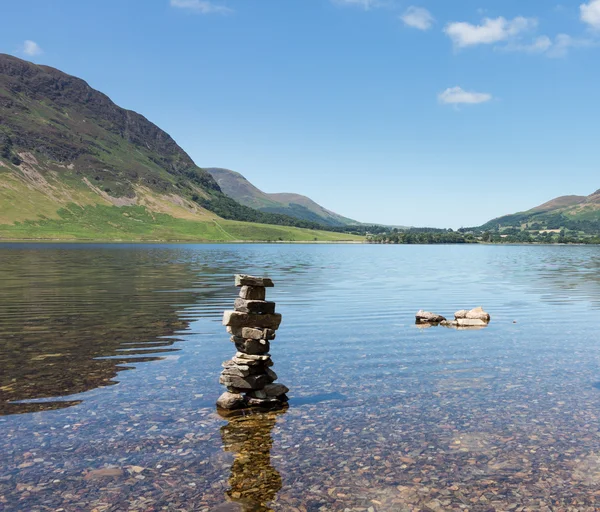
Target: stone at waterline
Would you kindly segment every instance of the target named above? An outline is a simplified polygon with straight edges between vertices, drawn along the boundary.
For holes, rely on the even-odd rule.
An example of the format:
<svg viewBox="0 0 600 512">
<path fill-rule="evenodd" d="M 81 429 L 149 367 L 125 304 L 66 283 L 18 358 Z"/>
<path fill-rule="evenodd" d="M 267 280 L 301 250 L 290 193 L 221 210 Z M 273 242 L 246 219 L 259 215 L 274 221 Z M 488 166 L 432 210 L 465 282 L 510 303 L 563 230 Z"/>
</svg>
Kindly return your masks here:
<svg viewBox="0 0 600 512">
<path fill-rule="evenodd" d="M 246 403 L 244 396 L 242 394 L 226 392 L 221 395 L 217 401 L 217 405 L 222 408 L 231 410 L 245 407 Z"/>
<path fill-rule="evenodd" d="M 255 300 L 248 300 L 239 298 L 236 299 L 234 304 L 235 310 L 241 312 L 245 313 L 266 314 L 274 314 L 276 305 L 275 302 Z"/>
<path fill-rule="evenodd" d="M 276 337 L 276 332 L 272 329 L 262 329 L 247 327 L 235 327 L 227 326 L 227 332 L 233 335 L 238 337 L 247 339 L 264 340 L 274 340 Z"/>
<path fill-rule="evenodd" d="M 247 275 L 240 274 L 235 276 L 235 286 L 240 287 L 246 286 L 259 287 L 274 287 L 273 281 L 269 278 L 251 276 Z"/>
<path fill-rule="evenodd" d="M 488 322 L 485 321 L 480 319 L 462 318 L 460 318 L 456 320 L 458 326 L 467 327 L 484 327 L 488 325 Z"/>
<path fill-rule="evenodd" d="M 288 398 L 286 395 L 282 395 L 276 398 L 266 398 L 264 399 L 248 397 L 246 399 L 248 405 L 254 407 L 262 408 L 267 409 L 285 407 L 288 400 Z"/>
<path fill-rule="evenodd" d="M 264 301 L 266 298 L 266 291 L 264 287 L 250 286 L 242 286 L 240 290 L 239 297 L 243 299 L 250 300 L 255 300 Z"/>
<path fill-rule="evenodd" d="M 421 310 L 416 313 L 416 323 L 441 323 L 447 319 L 441 315 Z"/>
<path fill-rule="evenodd" d="M 272 383 L 265 386 L 262 391 L 266 394 L 267 397 L 278 397 L 286 394 L 290 391 L 285 385 L 276 383 Z"/>
<path fill-rule="evenodd" d="M 258 340 L 246 339 L 233 336 L 230 340 L 235 343 L 236 349 L 240 352 L 250 355 L 263 355 L 268 353 L 270 349 L 270 342 L 263 340 Z"/>
<path fill-rule="evenodd" d="M 262 315 L 256 314 L 244 313 L 236 311 L 225 311 L 223 318 L 223 325 L 233 327 L 249 327 L 275 330 L 279 328 L 282 318 L 280 314 L 266 314 Z"/>
</svg>

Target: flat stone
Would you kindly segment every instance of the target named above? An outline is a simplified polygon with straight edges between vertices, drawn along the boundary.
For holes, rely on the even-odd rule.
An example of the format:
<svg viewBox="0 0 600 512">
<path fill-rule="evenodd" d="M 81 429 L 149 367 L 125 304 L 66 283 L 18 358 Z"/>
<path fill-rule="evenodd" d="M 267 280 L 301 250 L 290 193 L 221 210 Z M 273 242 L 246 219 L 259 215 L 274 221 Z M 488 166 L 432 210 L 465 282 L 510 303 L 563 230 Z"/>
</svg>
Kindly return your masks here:
<svg viewBox="0 0 600 512">
<path fill-rule="evenodd" d="M 217 401 L 217 406 L 227 410 L 231 410 L 243 408 L 246 406 L 246 401 L 243 395 L 236 393 L 225 392 L 221 395 Z"/>
<path fill-rule="evenodd" d="M 235 302 L 234 306 L 236 311 L 245 313 L 264 314 L 274 314 L 275 312 L 276 303 L 275 302 L 256 300 L 249 300 L 238 298 Z"/>
<path fill-rule="evenodd" d="M 272 329 L 261 329 L 246 327 L 235 327 L 227 326 L 227 332 L 241 338 L 249 339 L 262 340 L 274 340 L 276 337 L 276 332 Z"/>
<path fill-rule="evenodd" d="M 250 367 L 245 365 L 234 365 L 224 369 L 222 372 L 222 375 L 226 375 L 244 377 L 251 375 Z"/>
<path fill-rule="evenodd" d="M 270 349 L 270 343 L 265 340 L 258 340 L 246 339 L 233 336 L 230 341 L 234 342 L 237 350 L 247 355 L 263 355 L 268 353 Z"/>
<path fill-rule="evenodd" d="M 233 357 L 232 361 L 239 365 L 249 366 L 250 370 L 250 374 L 255 375 L 255 374 L 264 373 L 266 367 L 270 367 L 274 365 L 271 359 L 265 360 L 250 360 Z"/>
<path fill-rule="evenodd" d="M 274 398 L 268 398 L 262 399 L 249 397 L 246 399 L 249 406 L 267 409 L 271 409 L 286 406 L 287 398 L 284 394 L 282 397 Z"/>
<path fill-rule="evenodd" d="M 460 310 L 455 313 L 455 319 L 464 318 L 466 318 L 468 311 L 469 310 Z"/>
<path fill-rule="evenodd" d="M 416 315 L 416 323 L 440 323 L 446 320 L 446 318 L 440 315 L 433 313 L 420 310 Z"/>
<path fill-rule="evenodd" d="M 240 390 L 259 390 L 264 388 L 264 386 L 270 383 L 269 378 L 265 375 L 251 375 L 247 377 L 241 377 L 225 375 L 221 375 L 219 383 L 229 388 L 234 388 Z"/>
<path fill-rule="evenodd" d="M 233 327 L 249 327 L 261 329 L 271 329 L 276 330 L 280 326 L 282 319 L 281 314 L 253 314 L 236 311 L 225 311 L 223 318 L 223 325 Z"/>
<path fill-rule="evenodd" d="M 277 374 L 272 370 L 269 368 L 265 368 L 265 374 L 271 382 L 273 382 L 277 380 L 278 378 Z"/>
<path fill-rule="evenodd" d="M 253 361 L 265 362 L 270 360 L 271 358 L 270 354 L 260 355 L 255 355 L 245 354 L 240 352 L 236 352 L 235 358 L 243 360 L 248 361 L 249 364 Z"/>
<path fill-rule="evenodd" d="M 264 287 L 252 286 L 242 286 L 240 290 L 239 297 L 246 300 L 255 300 L 264 301 L 266 298 L 266 290 Z"/>
<path fill-rule="evenodd" d="M 273 281 L 269 278 L 259 277 L 241 274 L 235 275 L 235 285 L 239 287 L 245 286 L 262 287 L 274 287 Z"/>
<path fill-rule="evenodd" d="M 488 322 L 478 319 L 460 318 L 456 320 L 458 326 L 467 327 L 484 327 L 488 325 Z"/>
<path fill-rule="evenodd" d="M 289 392 L 289 388 L 282 384 L 276 383 L 278 384 L 272 383 L 274 384 L 269 384 L 264 387 L 262 391 L 269 397 L 278 397 L 285 394 Z"/>
</svg>

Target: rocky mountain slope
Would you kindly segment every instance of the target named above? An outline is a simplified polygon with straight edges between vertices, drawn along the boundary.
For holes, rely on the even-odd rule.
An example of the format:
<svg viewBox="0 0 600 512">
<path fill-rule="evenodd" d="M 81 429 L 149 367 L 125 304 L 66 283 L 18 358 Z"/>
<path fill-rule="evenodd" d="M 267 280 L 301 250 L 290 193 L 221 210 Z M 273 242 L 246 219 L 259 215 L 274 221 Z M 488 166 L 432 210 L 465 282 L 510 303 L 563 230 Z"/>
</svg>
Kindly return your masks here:
<svg viewBox="0 0 600 512">
<path fill-rule="evenodd" d="M 222 219 L 312 229 L 320 228 L 318 224 L 279 214 L 261 212 L 240 204 L 224 194 L 210 173 L 198 167 L 181 147 L 165 132 L 138 113 L 119 107 L 105 95 L 95 90 L 82 80 L 50 67 L 38 65 L 0 53 L 0 237 L 44 236 L 44 231 L 60 237 L 85 218 L 87 222 L 71 232 L 72 237 L 108 235 L 112 237 L 137 237 L 142 230 L 145 236 L 194 238 L 194 230 L 208 239 L 251 239 L 251 235 L 245 236 L 242 225 L 230 226 L 231 232 L 223 229 Z M 261 239 L 314 239 L 312 232 L 299 232 L 272 228 L 253 230 L 248 227 L 248 232 L 261 233 Z M 190 225 L 180 226 L 179 221 L 219 224 L 218 229 Z M 116 228 L 125 217 L 127 228 Z M 168 232 L 177 224 L 177 234 Z M 149 225 L 160 221 L 166 226 Z M 334 236 L 318 235 L 318 239 Z"/>
<path fill-rule="evenodd" d="M 330 226 L 342 226 L 359 223 L 328 210 L 307 197 L 302 195 L 290 193 L 266 193 L 256 187 L 241 174 L 230 170 L 219 168 L 206 168 L 205 170 L 210 173 L 225 194 L 241 204 L 264 212 L 288 215 L 302 220 L 314 222 Z"/>
</svg>

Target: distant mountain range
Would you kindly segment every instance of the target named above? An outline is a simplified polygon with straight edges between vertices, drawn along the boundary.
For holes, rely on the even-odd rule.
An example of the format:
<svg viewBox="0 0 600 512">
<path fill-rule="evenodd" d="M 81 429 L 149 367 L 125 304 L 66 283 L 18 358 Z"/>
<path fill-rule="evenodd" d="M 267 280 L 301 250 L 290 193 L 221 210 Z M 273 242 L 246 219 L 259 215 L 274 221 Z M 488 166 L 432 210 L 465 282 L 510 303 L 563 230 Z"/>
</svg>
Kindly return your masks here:
<svg viewBox="0 0 600 512">
<path fill-rule="evenodd" d="M 261 211 L 240 204 L 224 193 L 210 173 L 196 165 L 185 151 L 165 132 L 138 113 L 123 109 L 82 80 L 50 67 L 38 65 L 0 53 L 0 238 L 174 239 L 179 240 L 315 240 L 359 239 L 345 234 L 317 232 L 313 230 L 335 225 L 331 220 L 321 226 L 321 216 L 289 216 L 295 208 Z"/>
<path fill-rule="evenodd" d="M 259 189 L 247 180 L 244 176 L 237 172 L 220 168 L 204 168 L 211 175 L 225 194 L 241 204 L 264 212 L 288 215 L 296 218 L 329 226 L 342 226 L 359 224 L 358 222 L 328 210 L 307 197 L 302 195 L 291 193 L 266 193 Z"/>
<path fill-rule="evenodd" d="M 508 227 L 533 230 L 564 229 L 594 233 L 600 232 L 600 189 L 588 196 L 578 196 L 572 195 L 559 197 L 526 211 L 500 217 L 492 220 L 481 226 L 479 230 L 500 230 Z"/>
</svg>

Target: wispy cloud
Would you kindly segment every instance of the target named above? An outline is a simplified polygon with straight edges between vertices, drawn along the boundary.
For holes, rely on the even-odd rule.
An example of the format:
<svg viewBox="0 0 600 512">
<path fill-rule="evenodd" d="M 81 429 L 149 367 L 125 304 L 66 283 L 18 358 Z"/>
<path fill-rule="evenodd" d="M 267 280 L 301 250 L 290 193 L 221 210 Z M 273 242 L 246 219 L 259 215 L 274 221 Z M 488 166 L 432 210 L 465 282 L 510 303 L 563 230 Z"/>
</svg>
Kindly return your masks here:
<svg viewBox="0 0 600 512">
<path fill-rule="evenodd" d="M 467 22 L 451 22 L 445 27 L 444 31 L 452 41 L 456 48 L 462 48 L 484 44 L 492 44 L 509 40 L 535 28 L 537 25 L 537 20 L 533 18 L 526 18 L 520 16 L 508 21 L 505 17 L 491 18 L 483 18 L 481 25 L 474 25 Z"/>
<path fill-rule="evenodd" d="M 400 18 L 407 26 L 421 30 L 427 30 L 431 28 L 435 20 L 431 14 L 427 9 L 414 6 L 410 6 Z"/>
<path fill-rule="evenodd" d="M 42 48 L 35 42 L 31 40 L 26 40 L 23 44 L 21 48 L 22 53 L 28 56 L 36 56 L 42 54 L 43 52 Z"/>
<path fill-rule="evenodd" d="M 590 38 L 581 38 L 573 37 L 567 34 L 558 34 L 553 40 L 547 36 L 541 36 L 536 38 L 532 43 L 512 42 L 499 49 L 503 51 L 516 52 L 521 52 L 531 54 L 542 54 L 550 58 L 561 58 L 566 57 L 571 49 L 597 46 L 599 42 Z"/>
<path fill-rule="evenodd" d="M 186 9 L 201 14 L 228 14 L 233 12 L 233 10 L 225 6 L 216 4 L 209 0 L 170 0 L 170 6 L 177 8 Z"/>
<path fill-rule="evenodd" d="M 464 104 L 479 104 L 488 102 L 493 99 L 492 95 L 488 93 L 470 92 L 465 90 L 458 86 L 449 88 L 438 95 L 438 99 L 440 103 L 445 104 L 457 105 Z"/>
<path fill-rule="evenodd" d="M 590 2 L 586 3 L 580 5 L 581 20 L 588 25 L 594 29 L 600 30 L 600 0 L 591 0 Z"/>
</svg>

